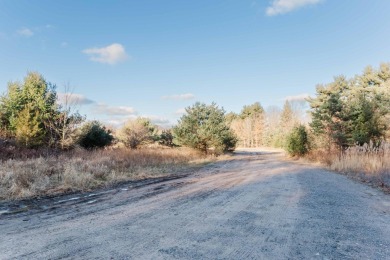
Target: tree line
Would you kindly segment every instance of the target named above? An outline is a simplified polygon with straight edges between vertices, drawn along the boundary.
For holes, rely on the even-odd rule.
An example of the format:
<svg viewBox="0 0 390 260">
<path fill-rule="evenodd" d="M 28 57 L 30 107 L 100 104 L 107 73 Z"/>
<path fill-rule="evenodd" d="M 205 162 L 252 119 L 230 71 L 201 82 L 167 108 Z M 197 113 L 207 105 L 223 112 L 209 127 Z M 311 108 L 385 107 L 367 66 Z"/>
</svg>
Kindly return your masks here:
<svg viewBox="0 0 390 260">
<path fill-rule="evenodd" d="M 59 103 L 55 85 L 48 82 L 39 73 L 31 72 L 25 77 L 23 82 L 10 82 L 6 92 L 0 97 L 0 136 L 2 140 L 14 141 L 16 145 L 26 148 L 34 148 L 47 147 L 67 150 L 78 146 L 88 149 L 102 148 L 116 143 L 134 150 L 143 145 L 155 143 L 168 147 L 181 146 L 186 146 L 200 150 L 206 153 L 210 151 L 222 153 L 235 148 L 236 137 L 225 123 L 225 111 L 214 104 L 208 105 L 201 103 L 197 103 L 187 109 L 187 114 L 180 119 L 177 126 L 170 129 L 161 129 L 152 123 L 150 119 L 140 117 L 129 120 L 119 129 L 111 129 L 98 121 L 86 121 L 86 117 L 73 110 L 69 100 L 71 96 L 65 96 L 63 102 Z"/>
<path fill-rule="evenodd" d="M 88 121 L 76 111 L 73 111 L 68 103 L 58 104 L 55 85 L 48 83 L 39 73 L 29 73 L 22 82 L 9 82 L 7 92 L 0 97 L 0 134 L 3 139 L 15 140 L 17 145 L 29 148 L 44 147 L 54 147 L 62 149 L 70 149 L 78 145 L 87 149 L 100 148 L 119 141 L 123 146 L 133 149 L 146 144 L 155 143 L 169 147 L 186 146 L 206 152 L 212 151 L 217 154 L 233 150 L 236 146 L 249 147 L 269 146 L 285 148 L 293 155 L 301 155 L 313 148 L 336 149 L 341 151 L 351 146 L 372 142 L 376 146 L 389 138 L 390 112 L 390 64 L 384 63 L 377 69 L 368 66 L 361 74 L 349 79 L 343 76 L 335 77 L 333 82 L 323 85 L 317 85 L 316 96 L 306 100 L 310 108 L 305 116 L 304 109 L 304 101 L 286 101 L 282 109 L 275 107 L 265 110 L 259 102 L 244 106 L 239 113 L 227 112 L 214 103 L 209 105 L 198 102 L 186 108 L 186 112 L 172 129 L 160 129 L 147 118 L 138 118 L 128 121 L 119 129 L 110 129 L 97 121 Z"/>
<path fill-rule="evenodd" d="M 309 99 L 312 120 L 310 126 L 314 134 L 318 137 L 319 145 L 329 149 L 336 148 L 341 150 L 347 147 L 372 142 L 377 145 L 389 137 L 390 107 L 390 64 L 381 64 L 379 68 L 375 69 L 368 67 L 361 74 L 349 79 L 343 76 L 335 77 L 333 82 L 325 85 L 318 85 L 316 89 L 316 97 Z"/>
<path fill-rule="evenodd" d="M 172 137 L 169 132 L 160 130 L 146 118 L 137 118 L 133 120 L 129 120 L 122 128 L 116 131 L 107 127 L 102 123 L 98 121 L 86 121 L 86 117 L 79 114 L 72 106 L 71 100 L 71 95 L 67 94 L 63 97 L 63 102 L 59 103 L 55 85 L 48 82 L 38 73 L 32 72 L 27 75 L 22 83 L 18 82 L 12 82 L 8 84 L 7 91 L 0 98 L 0 136 L 3 140 L 14 141 L 17 146 L 28 148 L 35 148 L 44 147 L 57 148 L 65 150 L 80 146 L 87 149 L 100 148 L 113 144 L 114 141 L 121 141 L 124 145 L 134 149 L 141 145 L 149 142 L 156 141 L 168 146 L 172 145 Z"/>
<path fill-rule="evenodd" d="M 284 147 L 287 136 L 295 125 L 303 120 L 300 115 L 302 111 L 301 112 L 302 103 L 294 101 L 285 101 L 282 111 L 276 107 L 271 107 L 268 112 L 263 108 L 259 102 L 257 102 L 251 105 L 245 105 L 239 114 L 231 112 L 226 115 L 227 122 L 238 138 L 238 145 L 241 147 L 258 147 L 262 146 L 277 147 Z"/>
<path fill-rule="evenodd" d="M 390 123 L 390 63 L 383 63 L 377 70 L 368 65 L 362 73 L 348 80 L 345 76 L 337 76 L 331 83 L 316 86 L 316 96 L 305 99 L 310 108 L 305 117 L 302 102 L 292 101 L 286 101 L 282 110 L 275 108 L 265 111 L 259 102 L 244 107 L 239 114 L 231 113 L 226 115 L 227 122 L 238 138 L 238 145 L 245 147 L 269 146 L 285 148 L 293 155 L 301 155 L 313 148 L 317 149 L 336 150 L 342 151 L 349 147 L 356 145 L 360 146 L 371 142 L 374 146 L 378 146 L 390 137 L 389 129 Z"/>
</svg>

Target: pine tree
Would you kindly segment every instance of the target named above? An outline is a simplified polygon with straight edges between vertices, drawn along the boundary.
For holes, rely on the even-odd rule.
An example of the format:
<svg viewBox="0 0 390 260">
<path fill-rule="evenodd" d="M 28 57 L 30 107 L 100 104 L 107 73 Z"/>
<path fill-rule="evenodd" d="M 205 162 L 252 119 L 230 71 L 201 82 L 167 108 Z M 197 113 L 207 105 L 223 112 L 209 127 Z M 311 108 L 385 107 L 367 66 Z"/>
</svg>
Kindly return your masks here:
<svg viewBox="0 0 390 260">
<path fill-rule="evenodd" d="M 309 151 L 309 146 L 308 135 L 305 126 L 301 125 L 294 127 L 291 132 L 287 138 L 287 149 L 288 153 L 292 156 L 301 156 L 305 154 Z"/>
<path fill-rule="evenodd" d="M 348 132 L 346 128 L 347 124 L 347 113 L 345 103 L 342 101 L 345 100 L 345 90 L 348 89 L 349 83 L 344 76 L 335 77 L 335 81 L 325 86 L 317 86 L 317 97 L 309 100 L 312 111 L 311 112 L 312 119 L 311 126 L 315 134 L 321 134 L 325 136 L 328 150 L 333 144 L 340 148 L 347 146 Z"/>
<path fill-rule="evenodd" d="M 98 121 L 90 121 L 92 122 L 87 122 L 82 126 L 78 129 L 77 143 L 82 147 L 88 149 L 101 148 L 110 145 L 114 139 L 110 130 L 108 129 Z"/>
<path fill-rule="evenodd" d="M 344 148 L 356 144 L 362 145 L 371 141 L 378 143 L 386 137 L 386 130 L 389 129 L 390 121 L 390 64 L 382 64 L 379 70 L 376 70 L 371 67 L 367 67 L 362 74 L 357 76 L 350 80 L 347 80 L 343 77 L 336 77 L 333 82 L 325 86 L 317 86 L 317 97 L 310 100 L 312 120 L 311 125 L 312 129 L 315 134 L 325 136 L 328 142 L 328 149 L 333 144 L 340 148 Z"/>
<path fill-rule="evenodd" d="M 364 94 L 361 94 L 355 102 L 350 105 L 350 115 L 352 124 L 351 128 L 352 130 L 350 140 L 351 145 L 355 144 L 362 145 L 371 141 L 377 144 L 384 135 L 386 129 L 386 125 L 382 123 L 379 114 L 375 112 L 377 104 L 365 98 Z"/>
<path fill-rule="evenodd" d="M 16 139 L 19 144 L 28 148 L 35 147 L 42 145 L 45 134 L 45 130 L 40 121 L 40 116 L 39 111 L 35 111 L 28 105 L 19 113 L 15 123 L 15 133 Z"/>
<path fill-rule="evenodd" d="M 246 106 L 245 105 L 241 111 L 240 116 L 243 119 L 250 117 L 255 117 L 263 115 L 264 111 L 264 110 L 260 103 L 258 102 L 255 103 L 251 105 Z"/>
<path fill-rule="evenodd" d="M 0 120 L 1 128 L 6 131 L 11 136 L 16 136 L 17 124 L 20 129 L 20 123 L 18 118 L 22 111 L 27 107 L 36 114 L 36 119 L 39 123 L 41 127 L 45 129 L 44 133 L 48 135 L 50 134 L 49 127 L 49 120 L 56 117 L 58 112 L 58 108 L 56 103 L 57 97 L 55 90 L 55 86 L 48 83 L 45 80 L 39 73 L 29 73 L 25 78 L 22 84 L 17 82 L 9 83 L 7 92 L 0 98 Z M 46 140 L 50 139 L 50 136 L 44 136 Z M 24 115 L 27 115 L 24 110 Z"/>
<path fill-rule="evenodd" d="M 175 143 L 197 149 L 207 153 L 211 147 L 217 154 L 222 153 L 235 148 L 237 140 L 234 134 L 227 125 L 225 119 L 225 111 L 217 106 L 215 103 L 208 105 L 197 102 L 193 106 L 186 108 L 186 114 L 181 117 L 177 125 L 173 130 L 175 138 Z"/>
</svg>

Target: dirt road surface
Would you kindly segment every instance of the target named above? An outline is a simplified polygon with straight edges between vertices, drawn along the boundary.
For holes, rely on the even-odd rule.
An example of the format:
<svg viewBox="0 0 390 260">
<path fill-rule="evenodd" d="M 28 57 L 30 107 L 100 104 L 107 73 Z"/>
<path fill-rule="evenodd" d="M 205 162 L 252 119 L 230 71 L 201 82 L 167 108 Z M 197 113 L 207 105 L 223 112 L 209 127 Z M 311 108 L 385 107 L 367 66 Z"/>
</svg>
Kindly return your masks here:
<svg viewBox="0 0 390 260">
<path fill-rule="evenodd" d="M 231 159 L 213 163 L 194 173 L 126 184 L 119 187 L 86 194 L 77 194 L 16 203 L 0 203 L 0 259 L 56 259 L 60 258 L 85 259 L 276 259 L 390 259 L 390 196 L 338 174 L 333 173 L 316 166 L 284 160 L 280 152 L 240 150 Z"/>
</svg>

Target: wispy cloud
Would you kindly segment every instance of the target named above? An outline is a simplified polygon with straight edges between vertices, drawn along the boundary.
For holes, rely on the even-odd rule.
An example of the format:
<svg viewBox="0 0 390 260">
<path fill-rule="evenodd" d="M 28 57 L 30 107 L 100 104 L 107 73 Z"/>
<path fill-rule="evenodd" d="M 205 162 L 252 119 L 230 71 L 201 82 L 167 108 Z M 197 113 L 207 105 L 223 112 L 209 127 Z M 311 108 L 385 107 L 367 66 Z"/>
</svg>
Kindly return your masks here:
<svg viewBox="0 0 390 260">
<path fill-rule="evenodd" d="M 64 42 L 61 43 L 61 47 L 66 48 L 68 45 L 68 43 L 64 41 Z"/>
<path fill-rule="evenodd" d="M 124 117 L 111 117 L 108 119 L 103 121 L 106 122 L 106 123 L 115 127 L 120 127 L 124 125 L 128 120 L 133 120 L 137 118 L 138 116 L 132 115 Z M 146 116 L 148 115 L 139 116 L 140 117 L 147 118 L 154 124 L 163 127 L 168 127 L 172 126 L 172 123 L 167 119 L 166 118 L 152 115 Z"/>
<path fill-rule="evenodd" d="M 181 108 L 177 110 L 176 110 L 174 114 L 177 115 L 182 115 L 186 113 L 186 109 L 185 108 Z"/>
<path fill-rule="evenodd" d="M 150 119 L 152 123 L 160 126 L 164 126 L 171 125 L 171 122 L 167 119 L 163 117 L 151 115 L 147 116 L 143 116 L 143 117 L 148 118 Z"/>
<path fill-rule="evenodd" d="M 167 100 L 189 100 L 195 98 L 195 95 L 194 95 L 190 93 L 185 93 L 187 94 L 181 94 L 173 95 L 163 96 L 160 98 Z"/>
<path fill-rule="evenodd" d="M 123 106 L 110 106 L 106 104 L 102 103 L 97 103 L 92 109 L 93 112 L 97 114 L 107 115 L 112 116 L 125 116 L 136 115 L 137 113 L 133 107 Z"/>
<path fill-rule="evenodd" d="M 308 97 L 309 99 L 309 94 L 305 93 L 301 94 L 292 96 L 288 96 L 283 99 L 286 101 L 305 101 Z"/>
<path fill-rule="evenodd" d="M 34 33 L 31 29 L 24 27 L 26 28 L 22 28 L 19 30 L 17 32 L 18 35 L 26 37 L 30 37 L 34 35 Z"/>
<path fill-rule="evenodd" d="M 90 60 L 101 63 L 106 63 L 112 65 L 124 61 L 129 57 L 126 53 L 125 49 L 122 45 L 117 43 L 113 43 L 113 44 L 100 48 L 89 48 L 82 51 L 83 53 L 87 54 L 90 58 Z"/>
<path fill-rule="evenodd" d="M 35 34 L 44 33 L 44 32 L 55 28 L 54 26 L 50 24 L 47 24 L 43 26 L 27 27 L 20 28 L 20 29 L 16 31 L 16 34 L 20 36 L 27 37 L 31 37 L 35 35 Z"/>
<path fill-rule="evenodd" d="M 126 117 L 111 117 L 108 119 L 103 121 L 109 125 L 110 125 L 117 128 L 122 127 L 128 120 L 132 120 L 136 118 L 136 116 L 130 116 Z"/>
<path fill-rule="evenodd" d="M 58 103 L 64 105 L 64 104 L 73 105 L 87 105 L 95 103 L 96 102 L 90 99 L 81 94 L 69 93 L 59 93 L 57 94 L 58 98 Z"/>
<path fill-rule="evenodd" d="M 270 5 L 266 10 L 266 14 L 269 16 L 276 16 L 274 15 L 284 14 L 301 8 L 305 6 L 318 4 L 319 3 L 323 1 L 324 0 L 273 0 Z"/>
</svg>

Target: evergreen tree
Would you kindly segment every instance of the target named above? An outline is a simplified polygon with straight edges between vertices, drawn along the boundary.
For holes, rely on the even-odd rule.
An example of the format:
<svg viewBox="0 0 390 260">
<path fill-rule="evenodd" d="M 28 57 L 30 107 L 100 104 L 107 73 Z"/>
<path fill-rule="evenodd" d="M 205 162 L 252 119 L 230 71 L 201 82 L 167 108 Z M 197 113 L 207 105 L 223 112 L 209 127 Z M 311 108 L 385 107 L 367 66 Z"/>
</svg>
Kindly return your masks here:
<svg viewBox="0 0 390 260">
<path fill-rule="evenodd" d="M 109 130 L 99 122 L 97 121 L 86 122 L 80 129 L 78 129 L 77 143 L 82 147 L 88 149 L 101 148 L 110 145 L 114 139 L 112 135 L 110 130 Z"/>
<path fill-rule="evenodd" d="M 325 86 L 321 86 L 317 87 L 317 97 L 310 100 L 311 111 L 312 119 L 311 126 L 315 134 L 325 136 L 328 141 L 328 149 L 332 143 L 341 148 L 357 144 L 361 145 L 372 141 L 377 143 L 386 137 L 386 131 L 389 127 L 390 121 L 390 68 L 389 64 L 382 64 L 379 70 L 376 70 L 371 67 L 367 67 L 362 74 L 357 76 L 350 80 L 347 80 L 343 77 L 338 77 L 331 83 Z"/>
<path fill-rule="evenodd" d="M 174 147 L 175 145 L 173 141 L 174 137 L 171 130 L 169 129 L 167 130 L 162 130 L 162 131 L 159 137 L 158 143 L 161 145 L 170 147 Z"/>
<path fill-rule="evenodd" d="M 34 111 L 37 117 L 36 119 L 39 123 L 45 130 L 46 135 L 44 139 L 48 140 L 50 138 L 49 124 L 49 120 L 56 116 L 58 108 L 56 104 L 57 96 L 55 90 L 55 86 L 48 83 L 45 80 L 39 73 L 29 73 L 25 78 L 23 84 L 17 82 L 9 83 L 7 92 L 0 98 L 0 120 L 1 128 L 7 132 L 11 136 L 15 136 L 17 125 L 20 120 L 18 118 L 20 113 L 27 107 L 30 111 Z"/>
<path fill-rule="evenodd" d="M 351 131 L 350 143 L 351 145 L 355 144 L 362 145 L 371 141 L 378 143 L 384 135 L 386 128 L 386 124 L 382 123 L 380 116 L 376 111 L 377 104 L 365 98 L 363 93 L 361 94 L 356 101 L 356 102 L 351 104 L 349 114 L 353 123 L 351 127 Z"/>
<path fill-rule="evenodd" d="M 22 146 L 29 148 L 36 147 L 42 145 L 45 134 L 45 130 L 42 125 L 40 121 L 40 116 L 38 111 L 34 111 L 28 104 L 17 116 L 15 122 L 15 133 L 16 141 Z"/>
<path fill-rule="evenodd" d="M 238 115 L 236 113 L 232 112 L 228 113 L 225 116 L 226 123 L 230 126 L 233 121 L 234 120 L 238 118 Z"/>
<path fill-rule="evenodd" d="M 345 98 L 344 94 L 350 83 L 342 76 L 336 77 L 334 82 L 326 86 L 317 86 L 317 97 L 309 100 L 312 111 L 311 112 L 312 120 L 311 124 L 312 129 L 315 134 L 322 134 L 326 136 L 328 150 L 330 149 L 332 144 L 335 144 L 338 148 L 346 147 L 348 138 L 347 123 L 347 115 L 344 102 Z"/>
<path fill-rule="evenodd" d="M 177 125 L 173 130 L 175 138 L 175 142 L 180 145 L 186 146 L 200 150 L 207 153 L 208 149 L 213 148 L 216 153 L 221 153 L 235 148 L 236 138 L 234 134 L 227 125 L 225 119 L 225 111 L 217 106 L 215 103 L 208 105 L 199 102 L 190 107 L 186 108 L 186 114 L 181 117 Z"/>
<path fill-rule="evenodd" d="M 240 117 L 243 119 L 250 117 L 255 117 L 263 115 L 264 111 L 264 110 L 260 103 L 258 102 L 255 103 L 251 105 L 245 106 L 244 106 L 240 114 Z"/>
<path fill-rule="evenodd" d="M 287 139 L 287 149 L 288 153 L 292 156 L 302 156 L 306 154 L 309 150 L 308 134 L 307 134 L 305 126 L 301 125 L 294 127 Z"/>
</svg>

